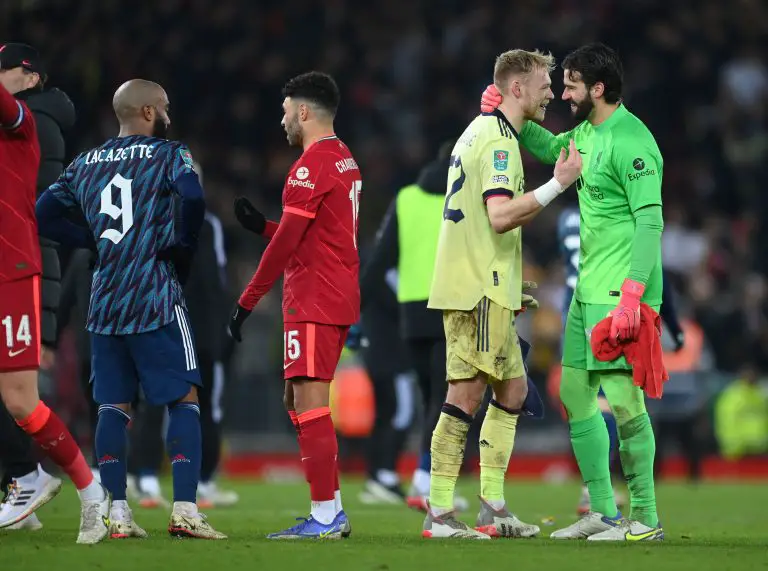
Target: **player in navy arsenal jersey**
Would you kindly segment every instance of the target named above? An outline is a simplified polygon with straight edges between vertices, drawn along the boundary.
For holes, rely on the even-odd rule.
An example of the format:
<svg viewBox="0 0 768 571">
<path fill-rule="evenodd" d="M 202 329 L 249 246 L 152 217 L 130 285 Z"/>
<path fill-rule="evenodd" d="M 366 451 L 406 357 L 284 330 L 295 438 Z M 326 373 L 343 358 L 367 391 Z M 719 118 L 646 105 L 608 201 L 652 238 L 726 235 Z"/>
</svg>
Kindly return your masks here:
<svg viewBox="0 0 768 571">
<path fill-rule="evenodd" d="M 120 125 L 120 133 L 100 146 L 80 154 L 37 202 L 37 216 L 46 236 L 71 247 L 91 247 L 97 254 L 87 324 L 91 337 L 94 400 L 100 405 L 95 444 L 102 482 L 111 494 L 110 535 L 114 538 L 147 536 L 134 521 L 126 500 L 126 469 L 127 425 L 130 420 L 130 405 L 135 399 L 140 385 L 149 404 L 168 405 L 170 421 L 167 433 L 167 449 L 172 466 L 174 485 L 174 504 L 168 531 L 174 536 L 219 539 L 227 537 L 213 529 L 196 509 L 196 493 L 200 470 L 201 442 L 197 388 L 201 383 L 193 338 L 182 291 L 205 211 L 203 193 L 189 150 L 183 144 L 163 138 L 170 124 L 168 98 L 161 86 L 145 80 L 130 80 L 117 89 L 112 103 Z M 80 209 L 89 227 L 80 227 L 66 219 L 69 209 Z M 177 201 L 180 206 L 180 220 L 176 222 Z"/>
</svg>

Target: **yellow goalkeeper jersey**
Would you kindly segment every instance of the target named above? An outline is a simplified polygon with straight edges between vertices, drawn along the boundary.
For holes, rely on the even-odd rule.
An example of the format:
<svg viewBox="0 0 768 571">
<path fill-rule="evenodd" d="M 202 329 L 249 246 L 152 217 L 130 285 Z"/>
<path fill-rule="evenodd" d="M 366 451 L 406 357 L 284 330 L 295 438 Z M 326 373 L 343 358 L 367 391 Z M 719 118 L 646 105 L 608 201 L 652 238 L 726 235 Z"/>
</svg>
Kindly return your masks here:
<svg viewBox="0 0 768 571">
<path fill-rule="evenodd" d="M 486 297 L 504 308 L 515 310 L 521 308 L 522 268 L 522 237 L 520 227 L 499 235 L 491 227 L 485 204 L 488 197 L 500 195 L 514 197 L 524 193 L 524 178 L 517 133 L 501 111 L 497 110 L 493 113 L 479 115 L 466 128 L 453 149 L 448 176 L 447 190 L 429 303 L 430 308 L 449 310 L 472 310 L 482 298 Z"/>
</svg>

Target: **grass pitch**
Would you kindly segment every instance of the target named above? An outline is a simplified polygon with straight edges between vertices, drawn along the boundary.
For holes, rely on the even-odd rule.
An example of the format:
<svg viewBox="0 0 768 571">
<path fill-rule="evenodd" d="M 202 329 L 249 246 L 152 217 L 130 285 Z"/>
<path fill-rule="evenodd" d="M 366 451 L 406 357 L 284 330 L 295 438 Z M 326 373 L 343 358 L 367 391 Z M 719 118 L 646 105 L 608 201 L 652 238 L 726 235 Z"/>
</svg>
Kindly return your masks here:
<svg viewBox="0 0 768 571">
<path fill-rule="evenodd" d="M 621 571 L 724 570 L 768 571 L 768 484 L 661 484 L 656 488 L 667 539 L 662 543 L 614 544 L 552 541 L 547 538 L 550 531 L 572 522 L 579 489 L 576 483 L 561 485 L 512 481 L 507 488 L 507 499 L 521 519 L 542 526 L 541 538 L 526 540 L 500 540 L 482 542 L 423 540 L 420 536 L 422 515 L 399 506 L 365 506 L 356 501 L 361 481 L 344 481 L 343 489 L 345 507 L 353 525 L 352 538 L 342 542 L 277 542 L 264 539 L 265 534 L 292 525 L 294 517 L 306 515 L 308 493 L 304 484 L 227 483 L 241 494 L 241 503 L 235 508 L 209 510 L 210 523 L 230 536 L 229 541 L 213 542 L 171 539 L 165 530 L 168 514 L 163 510 L 133 509 L 136 520 L 151 534 L 148 540 L 109 541 L 92 547 L 75 545 L 80 510 L 74 488 L 68 484 L 54 501 L 38 512 L 45 528 L 37 532 L 0 530 L 0 565 L 7 570 L 59 571 L 67 569 L 221 571 L 301 569 L 310 570 L 397 571 L 402 570 L 477 571 L 484 569 L 568 570 L 609 568 Z M 460 492 L 471 498 L 478 488 L 477 481 L 462 480 Z M 554 518 L 554 527 L 541 524 L 544 518 Z M 464 514 L 465 521 L 473 521 L 475 513 Z"/>
</svg>

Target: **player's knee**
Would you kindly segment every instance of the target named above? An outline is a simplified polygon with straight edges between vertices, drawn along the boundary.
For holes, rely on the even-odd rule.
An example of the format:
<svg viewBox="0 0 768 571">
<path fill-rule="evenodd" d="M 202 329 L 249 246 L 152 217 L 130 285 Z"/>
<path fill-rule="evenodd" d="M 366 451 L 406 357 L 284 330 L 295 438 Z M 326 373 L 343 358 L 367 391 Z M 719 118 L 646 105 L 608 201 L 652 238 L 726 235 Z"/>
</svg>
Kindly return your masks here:
<svg viewBox="0 0 768 571">
<path fill-rule="evenodd" d="M 29 417 L 36 408 L 38 399 L 32 400 L 25 397 L 25 395 L 14 394 L 13 396 L 5 399 L 5 405 L 10 415 L 16 420 L 21 420 Z"/>
<path fill-rule="evenodd" d="M 643 391 L 633 383 L 632 374 L 628 372 L 612 372 L 605 375 L 602 386 L 611 410 L 615 417 L 618 426 L 622 426 L 632 421 L 646 412 L 645 400 Z"/>
<path fill-rule="evenodd" d="M 321 381 L 312 380 L 294 381 L 293 394 L 294 409 L 298 415 L 311 410 L 329 406 L 329 400 L 330 394 L 329 387 L 329 383 Z"/>
<path fill-rule="evenodd" d="M 610 409 L 615 418 L 617 426 L 621 427 L 629 423 L 642 415 L 646 414 L 646 410 L 644 402 L 633 399 L 626 401 L 621 401 L 610 406 Z"/>
<path fill-rule="evenodd" d="M 598 412 L 597 394 L 599 386 L 593 387 L 589 384 L 589 371 L 563 366 L 562 378 L 559 392 L 561 401 L 565 409 L 570 423 L 590 418 Z"/>
<path fill-rule="evenodd" d="M 26 418 L 34 411 L 39 401 L 39 395 L 37 389 L 37 375 L 36 371 L 23 371 L 11 373 L 3 374 L 0 379 L 0 393 L 2 393 L 2 399 L 8 411 L 14 419 L 18 420 Z"/>
<path fill-rule="evenodd" d="M 493 390 L 494 400 L 506 409 L 511 410 L 520 410 L 522 407 L 528 392 L 527 382 L 524 377 L 521 377 L 493 384 Z"/>
<path fill-rule="evenodd" d="M 458 381 L 450 381 L 449 388 L 446 396 L 445 403 L 452 405 L 460 409 L 465 413 L 474 417 L 481 406 L 485 391 L 486 385 L 484 382 L 478 379 Z"/>
<path fill-rule="evenodd" d="M 198 396 L 198 391 L 196 386 L 192 385 L 188 393 L 180 399 L 171 404 L 170 406 L 181 403 L 199 403 Z"/>
</svg>

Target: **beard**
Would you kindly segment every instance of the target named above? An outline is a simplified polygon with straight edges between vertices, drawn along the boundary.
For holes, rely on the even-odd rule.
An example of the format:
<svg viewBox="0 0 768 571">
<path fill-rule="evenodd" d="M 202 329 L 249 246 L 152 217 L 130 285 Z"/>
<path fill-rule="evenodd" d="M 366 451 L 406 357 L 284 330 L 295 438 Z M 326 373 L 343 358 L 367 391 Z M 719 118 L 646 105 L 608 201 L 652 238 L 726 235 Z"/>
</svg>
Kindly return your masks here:
<svg viewBox="0 0 768 571">
<path fill-rule="evenodd" d="M 154 137 L 163 139 L 167 138 L 168 126 L 166 122 L 160 117 L 156 116 L 153 126 L 152 135 Z"/>
<path fill-rule="evenodd" d="M 303 139 L 301 128 L 298 119 L 296 119 L 285 124 L 285 129 L 289 145 L 294 146 L 301 146 Z"/>
<path fill-rule="evenodd" d="M 590 95 L 587 94 L 584 100 L 576 104 L 576 109 L 572 111 L 572 116 L 576 123 L 580 123 L 587 119 L 589 115 L 594 107 L 594 103 Z"/>
</svg>

